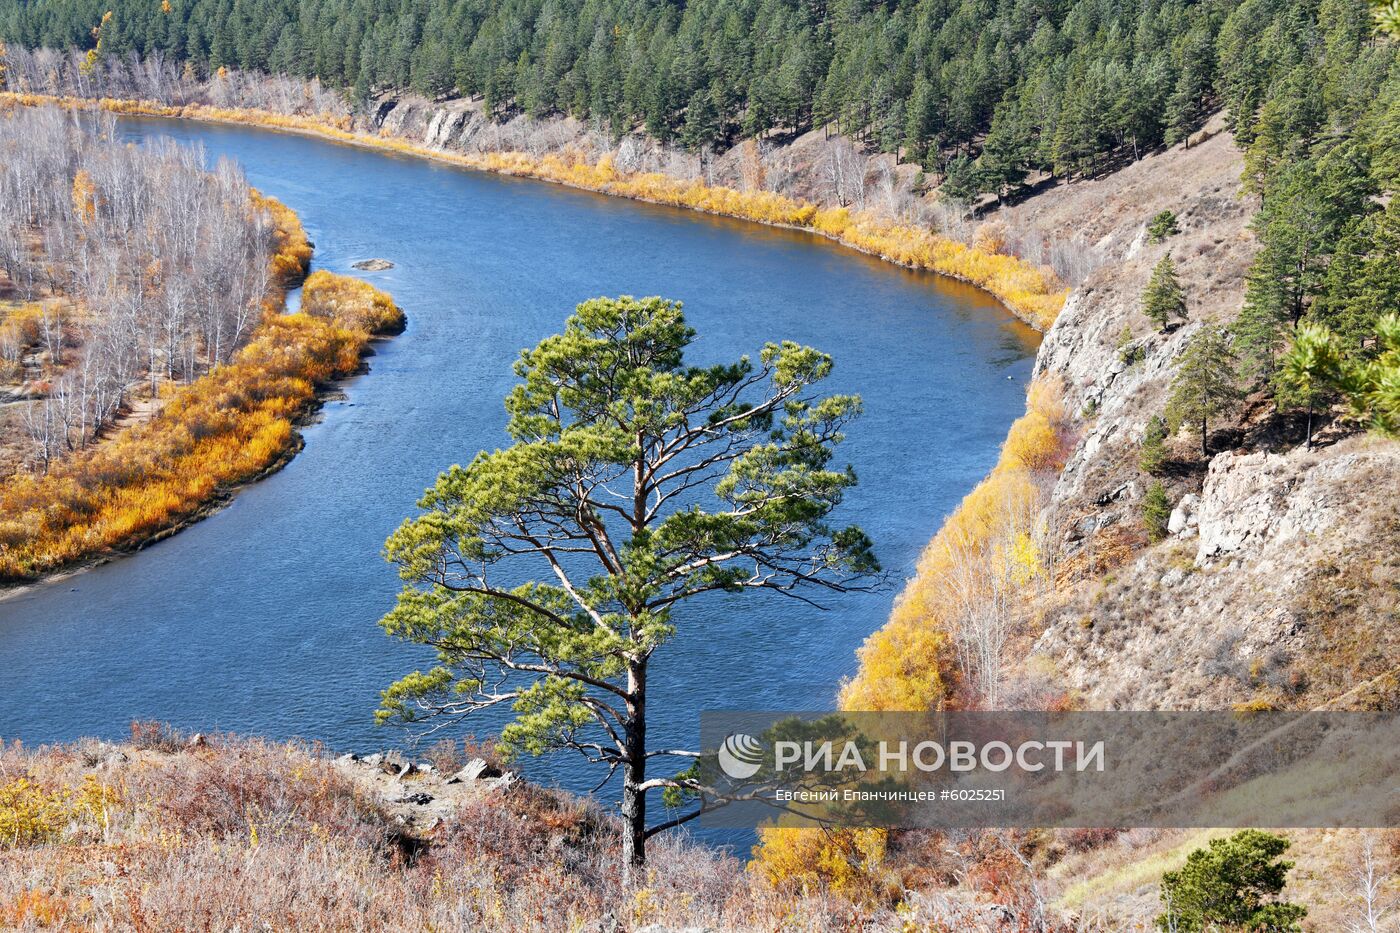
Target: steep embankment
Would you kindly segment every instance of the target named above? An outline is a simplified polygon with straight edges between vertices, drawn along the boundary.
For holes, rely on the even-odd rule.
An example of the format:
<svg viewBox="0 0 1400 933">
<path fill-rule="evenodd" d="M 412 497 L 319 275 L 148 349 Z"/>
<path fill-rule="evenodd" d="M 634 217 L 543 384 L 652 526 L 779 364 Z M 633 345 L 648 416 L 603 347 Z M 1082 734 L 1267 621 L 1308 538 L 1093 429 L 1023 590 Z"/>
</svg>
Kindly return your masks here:
<svg viewBox="0 0 1400 933">
<path fill-rule="evenodd" d="M 1168 439 L 1164 466 L 1151 475 L 1142 469 L 1142 443 L 1150 417 L 1163 414 L 1186 342 L 1208 321 L 1229 325 L 1242 310 L 1245 276 L 1258 247 L 1249 225 L 1258 201 L 1240 194 L 1243 156 L 1218 117 L 1191 141 L 1094 180 L 1054 187 L 991 217 L 1013 228 L 1032 229 L 1059 241 L 1079 234 L 1093 247 L 1097 265 L 1074 290 L 1041 347 L 1028 414 L 1012 428 L 996 471 L 963 502 L 933 540 L 889 621 L 863 648 L 860 672 L 842 695 L 849 708 L 919 708 L 940 703 L 1097 709 L 1276 707 L 1395 708 L 1400 624 L 1400 447 L 1335 419 L 1307 450 L 1298 415 L 1281 415 L 1261 396 L 1247 399 L 1211 433 L 1211 457 L 1201 458 L 1199 441 L 1184 434 Z M 1061 914 L 1087 929 L 1148 930 L 1160 908 L 1156 889 L 1163 871 L 1177 868 L 1210 834 L 1139 830 L 1094 840 L 1059 838 L 1035 858 L 1051 866 L 1039 884 Z M 1309 929 L 1339 929 L 1355 912 L 1356 833 L 1293 832 L 1291 895 L 1310 906 Z M 1165 332 L 1143 314 L 1141 298 L 1155 264 L 1170 252 L 1187 295 L 1188 319 Z M 1151 542 L 1142 516 L 1149 486 L 1160 480 L 1172 512 L 1165 540 Z M 1167 210 L 1175 212 L 1177 232 L 1153 243 L 1148 221 Z M 928 856 L 912 842 L 918 863 Z"/>
<path fill-rule="evenodd" d="M 1228 326 L 1241 311 L 1246 273 L 1257 249 L 1249 224 L 1256 202 L 1240 194 L 1242 155 L 1218 118 L 1187 145 L 1152 155 L 1103 178 L 1054 187 L 991 219 L 1057 240 L 1082 235 L 1096 253 L 1096 267 L 1072 293 L 1038 353 L 1031 417 L 1042 424 L 1014 427 L 997 472 L 949 520 L 900 600 L 890 626 L 866 645 L 862 673 L 846 691 L 847 705 L 899 707 L 944 701 L 985 702 L 988 674 L 977 670 L 973 641 L 987 639 L 986 631 L 959 632 L 957 617 L 992 588 L 1006 618 L 998 699 L 1010 703 L 1072 703 L 1090 708 L 1227 707 L 1236 703 L 1373 705 L 1394 694 L 1395 553 L 1400 550 L 1400 446 L 1334 421 L 1307 450 L 1297 416 L 1279 415 L 1264 398 L 1247 399 L 1212 432 L 1209 460 L 1184 433 L 1168 441 L 1165 466 L 1153 477 L 1140 467 L 1142 443 L 1149 419 L 1164 412 L 1184 346 L 1207 321 Z M 1187 296 L 1187 320 L 1164 331 L 1142 314 L 1142 295 L 1155 264 L 1170 253 Z M 1167 540 L 1152 545 L 1141 515 L 1150 484 L 1161 480 L 1172 513 Z M 1175 212 L 1177 232 L 1153 243 L 1147 223 L 1162 210 Z M 1007 463 L 1024 468 L 1008 493 Z"/>
<path fill-rule="evenodd" d="M 1194 146 L 1151 157 L 1097 183 L 1046 194 L 1024 209 L 1050 228 L 1075 222 L 1101 247 L 1108 262 L 1073 293 L 1040 350 L 1036 373 L 1062 379 L 1070 409 L 1081 413 L 1082 435 L 1049 497 L 1047 545 L 1062 581 L 1091 580 L 1096 586 L 1065 587 L 1047 602 L 1047 615 L 1030 664 L 1047 664 L 1087 708 L 1227 707 L 1241 702 L 1294 707 L 1367 707 L 1396 698 L 1397 555 L 1400 551 L 1400 446 L 1334 422 L 1311 451 L 1303 446 L 1298 416 L 1282 417 L 1263 399 L 1249 399 L 1212 434 L 1209 460 L 1185 437 L 1171 441 L 1163 474 L 1155 479 L 1140 468 L 1141 448 L 1149 417 L 1163 414 L 1183 348 L 1204 322 L 1233 323 L 1243 305 L 1244 277 L 1256 248 L 1248 224 L 1255 201 L 1238 192 L 1243 160 L 1229 135 L 1222 132 Z M 1169 251 L 1188 294 L 1188 320 L 1163 334 L 1141 312 L 1141 297 L 1156 261 Z M 1160 477 L 1173 511 L 1166 540 L 1149 547 L 1141 518 L 1148 485 Z M 1145 221 L 1161 210 L 1175 211 L 1180 232 L 1154 244 L 1146 236 Z"/>
</svg>

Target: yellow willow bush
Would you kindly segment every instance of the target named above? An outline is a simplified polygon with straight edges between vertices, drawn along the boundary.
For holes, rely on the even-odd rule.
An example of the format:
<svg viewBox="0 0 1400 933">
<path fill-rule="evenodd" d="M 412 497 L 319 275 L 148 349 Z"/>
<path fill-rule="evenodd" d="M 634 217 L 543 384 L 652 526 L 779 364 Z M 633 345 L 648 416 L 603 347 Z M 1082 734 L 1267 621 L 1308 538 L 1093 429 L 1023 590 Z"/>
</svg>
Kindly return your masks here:
<svg viewBox="0 0 1400 933">
<path fill-rule="evenodd" d="M 759 845 L 754 847 L 749 869 L 778 891 L 801 895 L 830 892 L 859 903 L 873 903 L 889 900 L 898 890 L 882 869 L 888 836 L 886 830 L 877 828 L 759 828 Z"/>
<path fill-rule="evenodd" d="M 255 189 L 250 192 L 254 208 L 266 211 L 274 222 L 274 239 L 271 269 L 275 281 L 284 288 L 294 286 L 304 277 L 311 260 L 313 252 L 308 236 L 294 211 L 276 199 L 265 196 Z"/>
<path fill-rule="evenodd" d="M 80 823 L 99 825 L 104 823 L 110 810 L 122 801 L 117 789 L 90 774 L 86 776 L 76 791 L 66 788 L 52 790 L 28 778 L 19 778 L 0 785 L 0 849 L 24 847 L 57 841 L 71 824 Z"/>
<path fill-rule="evenodd" d="M 367 342 L 380 330 L 401 328 L 402 317 L 386 295 L 364 284 L 344 285 L 325 272 L 307 310 L 291 316 L 270 310 L 250 341 L 229 364 L 219 367 L 174 394 L 156 418 L 63 461 L 45 475 L 15 475 L 0 490 L 0 581 L 28 578 L 102 552 L 137 545 L 191 517 L 229 487 L 256 477 L 285 456 L 295 441 L 293 422 L 313 403 L 317 385 L 355 371 Z M 336 302 L 322 303 L 316 294 L 335 294 Z"/>
<path fill-rule="evenodd" d="M 403 313 L 393 302 L 391 296 L 362 280 L 318 270 L 305 280 L 302 293 L 302 311 L 370 334 L 383 334 L 400 332 L 404 325 Z"/>
<path fill-rule="evenodd" d="M 948 702 L 959 679 L 949 615 L 967 598 L 967 590 L 999 576 L 1025 585 L 1040 572 L 1038 550 L 1028 530 L 1027 516 L 1039 508 L 1043 491 L 1036 477 L 1062 468 L 1071 428 L 1058 381 L 1044 378 L 1033 383 L 1028 394 L 1027 413 L 1012 424 L 995 469 L 959 504 L 921 556 L 915 576 L 906 586 L 885 626 L 870 636 L 859 651 L 860 668 L 856 676 L 844 686 L 840 699 L 843 710 L 927 710 Z"/>
<path fill-rule="evenodd" d="M 0 379 L 6 380 L 22 378 L 24 370 L 22 356 L 27 349 L 39 344 L 44 331 L 45 309 L 42 305 L 34 303 L 17 306 L 8 310 L 0 307 Z M 62 317 L 62 309 L 53 305 L 49 313 L 57 319 Z"/>
<path fill-rule="evenodd" d="M 658 173 L 621 173 L 607 156 L 594 164 L 578 151 L 539 156 L 518 152 L 476 154 L 439 151 L 384 134 L 376 136 L 352 132 L 345 117 L 286 115 L 257 110 L 226 110 L 203 105 L 172 106 L 150 101 L 70 98 L 0 92 L 0 105 L 52 105 L 126 113 L 176 117 L 287 129 L 373 147 L 408 153 L 486 171 L 540 179 L 620 196 L 778 225 L 808 229 L 859 250 L 911 267 L 926 269 L 971 283 L 993 294 L 1022 319 L 1041 330 L 1047 330 L 1063 306 L 1067 291 L 1047 268 L 1038 268 L 1020 259 L 949 239 L 918 227 L 843 208 L 825 209 L 769 191 L 748 191 L 708 186 L 698 180 L 676 178 Z M 1001 237 L 983 238 L 983 247 L 999 246 Z"/>
<path fill-rule="evenodd" d="M 1039 554 L 1026 517 L 1039 508 L 1043 488 L 1035 478 L 1062 467 L 1071 429 L 1059 381 L 1047 378 L 1035 381 L 1028 390 L 1027 413 L 1012 424 L 994 470 L 959 505 L 921 556 L 916 575 L 906 587 L 885 626 L 869 637 L 859 652 L 859 674 L 843 688 L 840 699 L 843 710 L 930 710 L 950 701 L 960 676 L 949 614 L 966 601 L 969 587 L 989 586 L 994 578 L 1025 588 L 1041 571 Z M 882 867 L 886 834 L 880 829 L 798 829 L 775 827 L 762 830 L 749 867 L 780 890 L 828 890 L 856 900 L 872 900 L 891 883 Z"/>
<path fill-rule="evenodd" d="M 0 785 L 0 849 L 33 845 L 57 839 L 68 822 L 69 812 L 67 796 L 61 792 L 49 790 L 26 778 L 20 778 Z"/>
</svg>

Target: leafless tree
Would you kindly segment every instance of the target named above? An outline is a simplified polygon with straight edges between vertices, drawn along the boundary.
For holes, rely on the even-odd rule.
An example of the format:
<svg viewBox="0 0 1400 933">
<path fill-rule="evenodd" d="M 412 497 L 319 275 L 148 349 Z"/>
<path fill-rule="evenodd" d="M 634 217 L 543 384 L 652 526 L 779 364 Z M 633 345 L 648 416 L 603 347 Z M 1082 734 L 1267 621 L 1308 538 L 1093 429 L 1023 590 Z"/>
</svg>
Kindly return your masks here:
<svg viewBox="0 0 1400 933">
<path fill-rule="evenodd" d="M 860 154 L 850 140 L 844 137 L 834 136 L 825 141 L 819 161 L 819 172 L 825 184 L 825 195 L 840 207 L 863 207 L 865 198 L 865 157 Z"/>
<path fill-rule="evenodd" d="M 225 160 L 208 170 L 202 151 L 165 142 L 131 148 L 116 139 L 114 119 L 38 108 L 17 110 L 0 123 L 0 261 L 20 300 L 33 303 L 26 337 L 5 329 L 0 354 L 13 370 L 31 353 L 40 369 L 35 386 L 48 385 L 47 396 L 28 406 L 22 420 L 36 466 L 45 467 L 57 456 L 87 444 L 125 408 L 138 387 L 157 397 L 161 380 L 192 377 L 204 367 L 228 361 L 246 341 L 264 307 L 271 283 L 272 220 L 252 205 L 252 193 L 239 168 Z M 53 53 L 25 53 L 20 59 L 25 80 L 51 79 L 67 60 Z M 147 62 L 122 79 L 174 87 L 180 78 L 158 62 Z"/>
<path fill-rule="evenodd" d="M 1354 886 L 1355 915 L 1345 921 L 1347 933 L 1379 933 L 1396 930 L 1400 925 L 1396 923 L 1397 892 L 1395 872 L 1386 868 L 1378 848 L 1378 833 L 1374 831 L 1362 831 L 1351 865 L 1349 877 Z"/>
</svg>

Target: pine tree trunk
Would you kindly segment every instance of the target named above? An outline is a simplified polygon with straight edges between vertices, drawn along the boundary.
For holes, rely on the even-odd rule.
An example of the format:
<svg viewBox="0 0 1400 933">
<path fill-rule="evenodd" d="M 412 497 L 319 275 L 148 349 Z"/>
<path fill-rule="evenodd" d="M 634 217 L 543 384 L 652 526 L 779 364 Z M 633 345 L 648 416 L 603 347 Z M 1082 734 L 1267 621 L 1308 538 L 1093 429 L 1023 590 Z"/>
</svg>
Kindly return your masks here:
<svg viewBox="0 0 1400 933">
<path fill-rule="evenodd" d="M 1201 446 L 1203 459 L 1209 460 L 1208 445 L 1208 431 L 1207 420 L 1203 415 L 1201 425 Z"/>
<path fill-rule="evenodd" d="M 624 781 L 621 814 L 623 822 L 623 867 L 625 878 L 633 880 L 646 861 L 646 806 L 645 791 L 639 789 L 646 779 L 645 703 L 646 677 L 645 661 L 629 663 L 628 680 L 628 691 L 631 697 L 627 705 L 629 724 L 626 735 L 628 761 L 624 767 Z"/>
</svg>

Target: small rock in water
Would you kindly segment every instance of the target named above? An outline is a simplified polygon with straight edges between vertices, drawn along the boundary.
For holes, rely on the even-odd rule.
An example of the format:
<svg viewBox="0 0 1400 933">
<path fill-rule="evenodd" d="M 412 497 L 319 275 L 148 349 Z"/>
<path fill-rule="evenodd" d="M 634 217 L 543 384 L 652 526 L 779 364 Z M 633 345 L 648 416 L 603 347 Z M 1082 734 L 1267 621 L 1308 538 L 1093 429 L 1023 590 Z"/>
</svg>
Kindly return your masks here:
<svg viewBox="0 0 1400 933">
<path fill-rule="evenodd" d="M 355 262 L 352 264 L 353 268 L 365 271 L 381 271 L 393 268 L 395 264 L 382 258 L 373 258 Z"/>
</svg>

